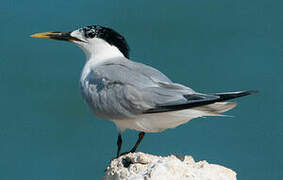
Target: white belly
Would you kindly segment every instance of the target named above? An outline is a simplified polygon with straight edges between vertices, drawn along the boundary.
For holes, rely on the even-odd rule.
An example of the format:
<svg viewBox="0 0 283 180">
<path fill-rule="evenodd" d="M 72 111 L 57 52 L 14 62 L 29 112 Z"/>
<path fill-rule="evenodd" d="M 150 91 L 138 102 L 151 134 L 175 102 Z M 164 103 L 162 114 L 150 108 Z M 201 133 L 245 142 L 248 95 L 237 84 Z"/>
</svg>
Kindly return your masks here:
<svg viewBox="0 0 283 180">
<path fill-rule="evenodd" d="M 116 120 L 112 120 L 121 131 L 125 130 L 126 129 L 131 129 L 139 131 L 148 132 L 160 132 L 165 130 L 166 129 L 170 128 L 174 128 L 189 121 L 194 118 L 200 117 L 205 115 L 200 111 L 191 109 L 187 109 L 189 110 L 186 110 L 171 112 L 160 113 L 148 114 L 139 115 L 139 116 L 133 119 Z"/>
</svg>

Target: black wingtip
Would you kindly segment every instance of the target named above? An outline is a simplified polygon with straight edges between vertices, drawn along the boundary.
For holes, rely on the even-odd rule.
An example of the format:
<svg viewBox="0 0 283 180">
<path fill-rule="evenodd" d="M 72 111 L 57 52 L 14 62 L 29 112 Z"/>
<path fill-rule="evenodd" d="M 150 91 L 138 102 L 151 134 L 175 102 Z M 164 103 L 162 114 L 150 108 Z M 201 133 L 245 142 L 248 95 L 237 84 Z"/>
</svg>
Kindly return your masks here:
<svg viewBox="0 0 283 180">
<path fill-rule="evenodd" d="M 216 102 L 220 102 L 237 98 L 253 94 L 260 92 L 257 90 L 246 90 L 248 91 L 244 91 L 230 92 L 221 93 L 209 94 L 217 97 L 217 98 L 208 99 L 198 100 L 193 99 L 189 102 L 186 104 L 180 104 L 164 106 L 159 106 L 148 110 L 143 113 L 156 113 L 174 111 L 181 110 L 196 107 L 211 104 Z"/>
<path fill-rule="evenodd" d="M 245 96 L 258 93 L 260 92 L 257 90 L 246 90 L 248 91 L 243 91 L 239 92 L 240 97 L 241 96 Z"/>
<path fill-rule="evenodd" d="M 257 93 L 260 91 L 256 90 L 248 90 L 246 91 L 233 92 L 221 93 L 212 94 L 215 95 L 220 97 L 221 98 L 217 101 L 223 101 L 232 99 L 245 96 Z"/>
</svg>

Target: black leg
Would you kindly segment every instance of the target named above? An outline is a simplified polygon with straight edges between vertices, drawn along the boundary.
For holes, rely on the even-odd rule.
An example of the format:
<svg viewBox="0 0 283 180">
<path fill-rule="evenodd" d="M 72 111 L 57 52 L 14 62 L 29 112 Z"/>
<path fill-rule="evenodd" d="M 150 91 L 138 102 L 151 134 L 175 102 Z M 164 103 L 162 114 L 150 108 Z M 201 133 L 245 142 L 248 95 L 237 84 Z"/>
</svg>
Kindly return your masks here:
<svg viewBox="0 0 283 180">
<path fill-rule="evenodd" d="M 121 148 L 122 146 L 122 140 L 121 133 L 118 133 L 117 146 L 118 144 L 117 157 L 117 159 L 120 155 Z"/>
<path fill-rule="evenodd" d="M 135 152 L 143 138 L 145 134 L 145 132 L 140 132 L 139 135 L 139 137 L 135 145 L 131 150 L 130 152 Z"/>
</svg>

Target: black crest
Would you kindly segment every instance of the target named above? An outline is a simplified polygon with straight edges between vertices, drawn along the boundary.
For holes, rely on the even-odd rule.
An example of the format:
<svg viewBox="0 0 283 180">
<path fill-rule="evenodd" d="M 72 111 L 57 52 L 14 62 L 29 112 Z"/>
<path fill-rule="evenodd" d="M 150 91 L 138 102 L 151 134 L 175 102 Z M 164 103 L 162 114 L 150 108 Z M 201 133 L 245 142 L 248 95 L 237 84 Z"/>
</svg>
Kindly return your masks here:
<svg viewBox="0 0 283 180">
<path fill-rule="evenodd" d="M 110 44 L 115 46 L 122 52 L 125 57 L 129 58 L 129 47 L 124 37 L 117 32 L 112 29 L 104 27 L 97 25 L 93 25 L 91 26 L 87 26 L 83 28 L 82 29 L 86 38 L 93 38 L 95 37 L 100 38 L 104 40 Z"/>
</svg>

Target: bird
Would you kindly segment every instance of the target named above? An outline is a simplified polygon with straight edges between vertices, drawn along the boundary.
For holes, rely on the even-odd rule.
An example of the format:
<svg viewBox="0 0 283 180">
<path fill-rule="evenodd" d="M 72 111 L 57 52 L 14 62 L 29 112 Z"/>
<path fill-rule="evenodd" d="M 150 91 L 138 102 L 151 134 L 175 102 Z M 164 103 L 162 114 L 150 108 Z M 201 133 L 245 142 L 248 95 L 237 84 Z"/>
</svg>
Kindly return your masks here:
<svg viewBox="0 0 283 180">
<path fill-rule="evenodd" d="M 97 117 L 109 120 L 115 123 L 118 132 L 117 143 L 117 157 L 121 156 L 122 138 L 122 132 L 127 129 L 135 130 L 139 132 L 138 139 L 133 147 L 129 152 L 135 152 L 146 133 L 161 132 L 170 128 L 174 128 L 195 118 L 210 116 L 222 116 L 222 113 L 232 109 L 236 106 L 236 102 L 228 102 L 228 100 L 257 93 L 257 90 L 251 90 L 208 94 L 198 92 L 187 86 L 171 81 L 168 77 L 158 70 L 148 65 L 138 62 L 132 61 L 129 56 L 130 49 L 125 37 L 113 29 L 99 25 L 90 25 L 68 32 L 50 32 L 38 33 L 31 35 L 31 37 L 72 42 L 82 49 L 86 56 L 86 61 L 80 77 L 80 88 L 82 96 L 86 103 Z"/>
</svg>

